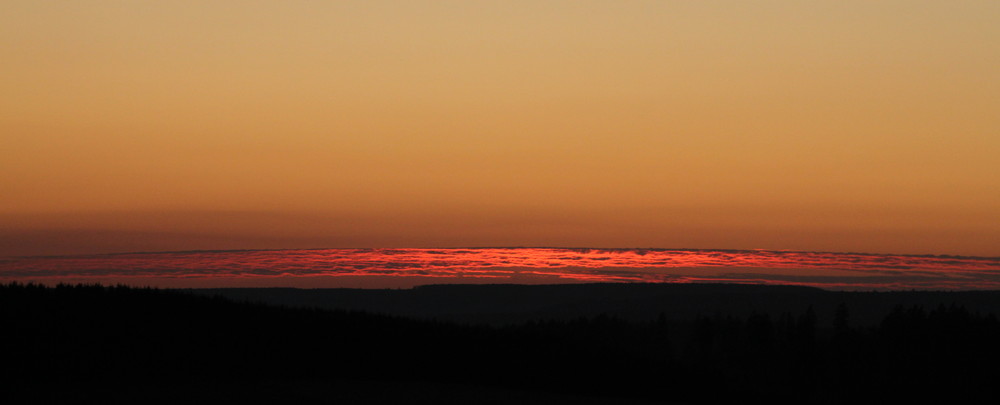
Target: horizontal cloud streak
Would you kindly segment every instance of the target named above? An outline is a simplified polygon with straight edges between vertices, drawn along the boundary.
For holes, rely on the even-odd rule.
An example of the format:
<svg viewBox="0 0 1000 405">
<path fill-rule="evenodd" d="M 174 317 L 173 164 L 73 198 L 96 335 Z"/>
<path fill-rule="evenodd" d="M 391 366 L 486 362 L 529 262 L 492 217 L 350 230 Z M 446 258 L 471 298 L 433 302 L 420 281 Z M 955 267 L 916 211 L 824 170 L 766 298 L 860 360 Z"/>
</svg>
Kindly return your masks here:
<svg viewBox="0 0 1000 405">
<path fill-rule="evenodd" d="M 187 279 L 193 287 L 201 280 L 289 278 L 310 279 L 302 286 L 336 286 L 341 276 L 360 276 L 389 278 L 412 277 L 426 281 L 414 283 L 459 282 L 615 282 L 719 282 L 793 284 L 840 289 L 898 289 L 921 288 L 946 289 L 1000 289 L 1000 258 L 894 255 L 758 250 L 575 249 L 551 248 L 475 248 L 471 249 L 342 249 L 296 250 L 206 251 L 11 258 L 0 261 L 0 279 L 11 281 L 57 281 L 61 279 L 126 282 L 136 278 L 155 285 L 158 279 Z"/>
</svg>

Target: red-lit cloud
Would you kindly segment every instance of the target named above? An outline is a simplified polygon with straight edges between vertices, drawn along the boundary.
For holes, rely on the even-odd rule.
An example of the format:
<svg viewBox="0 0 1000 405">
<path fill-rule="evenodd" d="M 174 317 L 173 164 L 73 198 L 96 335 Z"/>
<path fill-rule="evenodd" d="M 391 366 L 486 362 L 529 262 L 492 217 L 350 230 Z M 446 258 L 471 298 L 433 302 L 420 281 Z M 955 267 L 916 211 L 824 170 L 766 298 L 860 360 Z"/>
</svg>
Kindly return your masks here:
<svg viewBox="0 0 1000 405">
<path fill-rule="evenodd" d="M 477 248 L 473 249 L 343 249 L 297 250 L 208 251 L 13 258 L 0 261 L 0 279 L 9 281 L 68 282 L 117 282 L 169 286 L 273 285 L 307 287 L 364 286 L 377 287 L 441 283 L 484 283 L 673 282 L 724 282 L 804 285 L 835 289 L 1000 289 L 1000 258 L 886 255 L 784 251 L 517 248 Z"/>
</svg>

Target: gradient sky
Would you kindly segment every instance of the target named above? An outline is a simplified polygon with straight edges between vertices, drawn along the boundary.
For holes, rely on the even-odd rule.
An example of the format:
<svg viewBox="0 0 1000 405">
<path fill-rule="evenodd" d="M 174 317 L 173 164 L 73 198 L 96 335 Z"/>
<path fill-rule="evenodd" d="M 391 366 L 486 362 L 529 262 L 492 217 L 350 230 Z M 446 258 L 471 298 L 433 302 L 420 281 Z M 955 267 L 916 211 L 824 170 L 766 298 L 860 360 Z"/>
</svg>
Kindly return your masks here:
<svg viewBox="0 0 1000 405">
<path fill-rule="evenodd" d="M 198 249 L 385 247 L 549 246 L 766 249 L 1000 256 L 1000 1 L 469 1 L 2 1 L 0 9 L 0 256 Z"/>
</svg>

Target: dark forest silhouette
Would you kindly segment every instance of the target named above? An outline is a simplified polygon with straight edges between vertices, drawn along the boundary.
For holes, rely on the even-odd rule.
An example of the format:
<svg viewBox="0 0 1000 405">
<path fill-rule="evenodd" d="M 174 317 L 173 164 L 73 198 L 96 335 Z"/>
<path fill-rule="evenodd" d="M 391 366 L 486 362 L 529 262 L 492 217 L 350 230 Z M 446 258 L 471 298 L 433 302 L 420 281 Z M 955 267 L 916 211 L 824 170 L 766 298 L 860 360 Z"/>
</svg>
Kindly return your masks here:
<svg viewBox="0 0 1000 405">
<path fill-rule="evenodd" d="M 185 290 L 210 296 L 219 295 L 238 301 L 258 302 L 283 306 L 367 311 L 423 319 L 433 319 L 498 326 L 542 319 L 570 320 L 604 313 L 631 321 L 655 320 L 662 312 L 669 320 L 686 321 L 700 315 L 722 314 L 745 318 L 752 314 L 767 315 L 775 320 L 786 312 L 801 313 L 811 306 L 817 314 L 819 328 L 832 327 L 833 315 L 839 306 L 846 305 L 853 325 L 865 327 L 876 326 L 897 306 L 935 308 L 940 305 L 959 304 L 973 311 L 1000 313 L 1000 293 L 993 291 L 894 291 L 872 292 L 830 291 L 812 287 L 748 284 L 597 283 L 593 284 L 521 285 L 502 284 L 486 285 L 427 285 L 409 289 L 360 289 L 230 288 Z"/>
<path fill-rule="evenodd" d="M 826 403 L 935 400 L 966 401 L 995 395 L 996 366 L 1000 363 L 1000 323 L 993 313 L 981 313 L 961 305 L 897 305 L 877 324 L 858 326 L 847 303 L 824 313 L 811 306 L 774 315 L 754 312 L 747 314 L 707 313 L 679 320 L 664 312 L 648 319 L 629 319 L 606 313 L 567 319 L 542 318 L 498 325 L 422 320 L 354 311 L 270 306 L 178 291 L 89 285 L 47 287 L 36 285 L 10 284 L 0 287 L 0 311 L 5 358 L 0 368 L 7 393 L 40 402 L 166 403 L 179 401 L 200 402 L 393 403 L 428 395 L 438 400 L 448 390 L 464 392 L 469 396 L 452 398 L 455 404 L 474 398 L 479 403 L 531 402 L 522 399 L 505 401 L 495 393 L 513 389 L 546 397 L 538 403 L 571 402 L 580 397 L 699 403 L 762 400 L 772 403 Z M 737 295 L 740 286 L 722 286 Z M 783 293 L 780 287 L 767 294 Z"/>
</svg>

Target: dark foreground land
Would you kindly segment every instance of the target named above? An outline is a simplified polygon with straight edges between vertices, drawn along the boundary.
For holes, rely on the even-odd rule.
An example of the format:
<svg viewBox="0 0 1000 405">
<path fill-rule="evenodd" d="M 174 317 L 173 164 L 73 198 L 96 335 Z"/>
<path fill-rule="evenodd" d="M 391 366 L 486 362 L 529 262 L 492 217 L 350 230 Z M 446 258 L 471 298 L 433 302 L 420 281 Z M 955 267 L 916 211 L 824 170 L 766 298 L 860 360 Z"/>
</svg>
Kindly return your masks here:
<svg viewBox="0 0 1000 405">
<path fill-rule="evenodd" d="M 430 285 L 407 289 L 325 289 L 257 288 L 199 289 L 187 291 L 210 296 L 220 296 L 243 302 L 256 302 L 281 306 L 374 312 L 411 318 L 443 320 L 460 323 L 502 326 L 537 320 L 570 320 L 604 314 L 625 320 L 640 321 L 657 319 L 661 314 L 669 320 L 686 321 L 701 316 L 729 316 L 744 318 L 757 314 L 776 319 L 786 313 L 801 314 L 811 307 L 817 315 L 819 328 L 830 328 L 838 308 L 843 304 L 848 311 L 851 325 L 863 327 L 878 326 L 898 305 L 907 308 L 917 306 L 929 310 L 954 304 L 975 312 L 1000 314 L 1000 291 L 919 291 L 863 292 L 829 291 L 811 287 L 726 284 L 617 284 L 521 285 Z"/>
<path fill-rule="evenodd" d="M 994 314 L 1000 305 L 1000 292 L 926 293 L 835 293 L 807 288 L 724 285 L 440 286 L 408 290 L 273 290 L 177 291 L 94 286 L 43 286 L 13 284 L 0 286 L 0 343 L 5 351 L 0 369 L 5 397 L 32 403 L 407 403 L 422 401 L 441 403 L 723 403 L 762 400 L 769 403 L 971 402 L 997 397 L 1000 359 L 1000 323 Z M 240 301 L 267 301 L 285 306 Z"/>
</svg>

